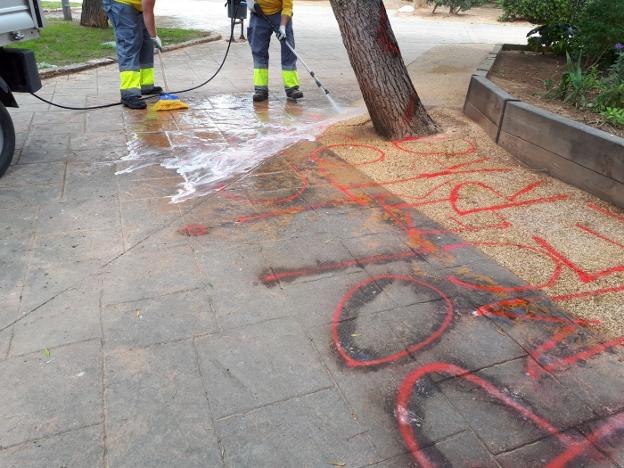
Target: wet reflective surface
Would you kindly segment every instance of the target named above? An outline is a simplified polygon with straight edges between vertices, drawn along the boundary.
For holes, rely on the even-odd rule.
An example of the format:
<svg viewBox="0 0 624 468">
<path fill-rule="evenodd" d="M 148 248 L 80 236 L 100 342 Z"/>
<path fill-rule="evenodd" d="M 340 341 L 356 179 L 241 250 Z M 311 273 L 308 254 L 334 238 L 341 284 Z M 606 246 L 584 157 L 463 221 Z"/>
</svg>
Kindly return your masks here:
<svg viewBox="0 0 624 468">
<path fill-rule="evenodd" d="M 121 173 L 131 173 L 152 166 L 161 166 L 182 176 L 183 180 L 176 193 L 171 193 L 171 201 L 176 203 L 217 191 L 246 175 L 263 161 L 301 140 L 312 140 L 333 123 L 354 115 L 354 110 L 339 112 L 335 104 L 322 97 L 297 103 L 275 100 L 257 104 L 253 103 L 250 95 L 219 95 L 200 100 L 186 99 L 192 109 L 188 111 L 160 112 L 149 111 L 138 115 L 130 122 L 128 146 L 128 155 L 121 159 L 129 165 Z"/>
</svg>

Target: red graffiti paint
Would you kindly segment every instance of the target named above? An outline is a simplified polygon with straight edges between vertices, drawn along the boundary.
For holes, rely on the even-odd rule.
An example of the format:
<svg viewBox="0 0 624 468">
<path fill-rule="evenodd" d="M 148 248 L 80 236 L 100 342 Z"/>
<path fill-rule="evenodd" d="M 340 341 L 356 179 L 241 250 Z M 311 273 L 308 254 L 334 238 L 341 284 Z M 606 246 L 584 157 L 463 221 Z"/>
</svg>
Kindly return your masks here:
<svg viewBox="0 0 624 468">
<path fill-rule="evenodd" d="M 226 198 L 237 201 L 244 202 L 249 202 L 253 205 L 271 205 L 286 204 L 298 199 L 300 199 L 309 186 L 308 178 L 301 172 L 294 169 L 293 170 L 299 179 L 300 183 L 296 190 L 293 194 L 281 197 L 257 198 L 246 198 L 230 191 L 224 191 L 223 194 Z"/>
<path fill-rule="evenodd" d="M 477 247 L 481 246 L 494 247 L 502 247 L 514 249 L 526 250 L 530 252 L 535 253 L 548 260 L 553 264 L 553 270 L 550 276 L 544 283 L 536 285 L 531 284 L 523 286 L 505 286 L 499 285 L 491 286 L 468 283 L 452 275 L 448 275 L 447 279 L 454 284 L 463 288 L 480 290 L 494 292 L 505 292 L 535 290 L 541 290 L 553 286 L 557 281 L 561 275 L 562 267 L 561 263 L 540 249 L 528 245 L 508 243 L 482 242 L 467 244 L 458 244 L 446 246 L 445 249 L 446 251 L 463 248 L 468 246 Z"/>
<path fill-rule="evenodd" d="M 497 400 L 503 405 L 516 412 L 523 418 L 532 422 L 544 432 L 557 438 L 565 448 L 575 445 L 576 440 L 562 433 L 548 421 L 534 413 L 531 409 L 519 403 L 493 385 L 482 378 L 458 366 L 443 362 L 432 362 L 409 373 L 399 388 L 396 399 L 395 410 L 400 432 L 409 451 L 418 464 L 423 467 L 433 467 L 434 464 L 421 449 L 414 432 L 409 415 L 409 407 L 414 387 L 419 380 L 431 374 L 442 374 L 466 380 L 480 388 L 491 398 Z"/>
<path fill-rule="evenodd" d="M 582 224 L 579 223 L 575 226 L 593 236 L 605 241 L 609 243 L 622 249 L 624 249 L 624 245 L 605 236 Z"/>
<path fill-rule="evenodd" d="M 619 265 L 599 271 L 590 273 L 574 263 L 562 254 L 544 239 L 538 236 L 534 236 L 533 240 L 550 254 L 553 259 L 555 259 L 575 273 L 581 282 L 586 283 L 592 282 L 603 277 L 611 275 L 620 272 L 624 272 L 624 265 Z"/>
<path fill-rule="evenodd" d="M 572 461 L 582 454 L 587 450 L 599 445 L 600 441 L 610 435 L 622 430 L 624 427 L 624 413 L 620 413 L 610 418 L 597 429 L 586 437 L 583 441 L 570 445 L 566 450 L 556 457 L 547 465 L 547 468 L 564 468 Z"/>
<path fill-rule="evenodd" d="M 508 318 L 514 320 L 524 320 L 567 325 L 573 323 L 580 326 L 585 326 L 599 324 L 599 321 L 593 321 L 582 319 L 569 319 L 565 317 L 560 317 L 549 315 L 540 315 L 533 313 L 529 313 L 528 309 L 532 304 L 532 298 L 517 298 L 515 299 L 503 300 L 490 304 L 479 307 L 474 314 L 478 316 L 487 316 Z M 517 308 L 522 308 L 527 312 L 523 313 L 510 311 Z"/>
<path fill-rule="evenodd" d="M 408 137 L 403 139 L 394 141 L 392 142 L 395 147 L 404 152 L 422 157 L 441 156 L 454 157 L 465 156 L 473 154 L 478 150 L 476 144 L 473 140 L 463 139 L 454 140 L 450 139 L 441 139 L 437 137 Z M 418 142 L 416 143 L 432 147 L 440 143 L 446 145 L 455 141 L 464 143 L 466 147 L 465 149 L 451 150 L 447 149 L 438 151 L 433 150 L 427 151 L 416 151 L 405 146 L 404 144 Z"/>
<path fill-rule="evenodd" d="M 611 218 L 624 222 L 624 216 L 622 215 L 617 214 L 605 209 L 598 206 L 590 202 L 590 203 L 587 204 L 587 207 L 593 210 L 598 212 L 607 217 Z"/>
<path fill-rule="evenodd" d="M 412 353 L 416 352 L 433 343 L 441 337 L 452 321 L 453 307 L 449 298 L 441 291 L 433 286 L 411 276 L 390 274 L 376 276 L 362 281 L 355 285 L 340 301 L 335 311 L 332 322 L 332 336 L 334 345 L 343 361 L 350 367 L 368 367 L 386 364 L 408 357 Z M 408 346 L 405 350 L 380 358 L 369 360 L 359 360 L 352 357 L 346 350 L 341 342 L 339 335 L 339 329 L 342 314 L 347 304 L 356 292 L 369 285 L 382 280 L 395 280 L 407 282 L 432 291 L 441 298 L 446 308 L 446 314 L 444 319 L 440 326 L 428 336 L 419 342 Z"/>
<path fill-rule="evenodd" d="M 338 262 L 329 262 L 324 264 L 276 273 L 272 273 L 261 276 L 261 281 L 265 284 L 287 279 L 291 280 L 302 277 L 318 275 L 325 272 L 336 271 L 354 266 L 363 266 L 373 264 L 381 264 L 410 259 L 419 257 L 417 253 L 413 251 L 406 251 L 393 254 L 376 255 L 355 259 Z"/>
<path fill-rule="evenodd" d="M 381 48 L 385 51 L 391 55 L 395 56 L 399 55 L 400 51 L 395 39 L 391 37 L 389 29 L 390 27 L 388 18 L 383 2 L 380 5 L 380 9 L 379 26 L 377 32 L 377 41 Z"/>
<path fill-rule="evenodd" d="M 613 293 L 624 292 L 624 286 L 619 286 L 617 287 L 603 288 L 595 290 L 581 292 L 562 295 L 551 296 L 550 299 L 557 302 L 583 298 L 602 295 Z"/>
<path fill-rule="evenodd" d="M 209 229 L 207 226 L 199 224 L 189 224 L 177 230 L 178 233 L 190 237 L 196 237 L 208 235 Z"/>
<path fill-rule="evenodd" d="M 547 203 L 551 203 L 568 199 L 569 195 L 558 195 L 547 197 L 541 197 L 529 200 L 519 201 L 514 200 L 520 195 L 526 193 L 536 187 L 536 184 L 531 184 L 518 192 L 508 197 L 505 196 L 490 186 L 480 182 L 462 182 L 453 188 L 450 196 L 452 209 L 458 214 L 463 216 L 469 214 L 483 212 L 488 212 L 497 211 L 524 206 Z M 482 188 L 484 190 L 493 194 L 507 202 L 504 203 L 462 210 L 458 206 L 460 199 L 460 193 L 463 188 L 469 186 Z"/>
</svg>

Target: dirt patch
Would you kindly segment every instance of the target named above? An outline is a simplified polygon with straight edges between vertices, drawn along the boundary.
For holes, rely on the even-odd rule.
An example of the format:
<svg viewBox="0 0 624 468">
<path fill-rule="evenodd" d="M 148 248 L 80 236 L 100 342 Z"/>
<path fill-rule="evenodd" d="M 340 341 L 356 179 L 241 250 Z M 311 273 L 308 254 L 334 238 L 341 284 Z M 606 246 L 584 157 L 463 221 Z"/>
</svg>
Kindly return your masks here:
<svg viewBox="0 0 624 468">
<path fill-rule="evenodd" d="M 432 115 L 444 131 L 439 135 L 388 143 L 378 138 L 366 118 L 358 119 L 333 127 L 319 140 L 325 144 L 339 145 L 333 151 L 368 176 L 378 185 L 398 195 L 412 209 L 418 210 L 437 223 L 443 229 L 414 227 L 410 235 L 435 246 L 437 233 L 446 232 L 456 234 L 467 245 L 474 246 L 532 286 L 525 291 L 528 296 L 537 291 L 545 293 L 561 308 L 582 319 L 600 321 L 599 330 L 611 336 L 624 336 L 624 212 L 576 188 L 524 166 L 492 141 L 481 128 L 466 118 L 460 111 L 439 108 L 432 111 Z M 442 256 L 449 253 L 443 246 L 438 254 Z"/>
<path fill-rule="evenodd" d="M 624 138 L 624 128 L 614 126 L 605 121 L 599 114 L 586 110 L 580 110 L 561 101 L 548 98 L 546 84 L 548 80 L 557 85 L 566 69 L 565 59 L 561 57 L 521 51 L 503 51 L 499 56 L 488 77 L 493 82 L 521 100 L 559 115 L 564 116 L 618 136 Z"/>
<path fill-rule="evenodd" d="M 399 14 L 402 16 L 414 16 L 423 19 L 433 21 L 447 21 L 486 24 L 530 25 L 530 23 L 524 21 L 506 22 L 500 22 L 499 19 L 503 13 L 502 9 L 493 4 L 487 4 L 481 7 L 473 8 L 467 11 L 463 11 L 456 15 L 450 15 L 448 7 L 438 7 L 433 14 L 433 7 L 429 7 L 415 8 L 414 12 L 409 14 Z M 385 2 L 388 10 L 397 10 L 403 6 L 413 6 L 414 2 L 408 2 L 395 0 Z"/>
</svg>

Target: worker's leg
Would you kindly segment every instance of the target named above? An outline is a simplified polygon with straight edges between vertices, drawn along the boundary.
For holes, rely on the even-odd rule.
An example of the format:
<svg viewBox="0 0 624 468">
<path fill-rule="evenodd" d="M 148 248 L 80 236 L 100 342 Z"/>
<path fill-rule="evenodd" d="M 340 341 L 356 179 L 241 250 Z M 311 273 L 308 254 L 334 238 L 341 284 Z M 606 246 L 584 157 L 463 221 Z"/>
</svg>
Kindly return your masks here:
<svg viewBox="0 0 624 468">
<path fill-rule="evenodd" d="M 297 57 L 283 40 L 281 46 L 281 53 L 282 75 L 283 81 L 287 96 L 292 99 L 299 99 L 303 97 L 303 93 L 299 89 L 300 84 L 299 77 L 297 70 Z M 294 49 L 295 43 L 292 19 L 288 24 L 286 28 L 287 38 L 286 40 Z"/>
<path fill-rule="evenodd" d="M 255 91 L 254 100 L 259 101 L 266 99 L 268 96 L 269 74 L 268 68 L 269 64 L 269 47 L 272 31 L 270 25 L 262 18 L 255 14 L 251 14 L 248 30 L 248 38 L 252 53 L 254 64 L 254 74 L 253 78 Z"/>
<path fill-rule="evenodd" d="M 147 29 L 144 24 L 143 15 L 141 15 L 138 27 L 137 35 L 143 38 L 140 54 L 140 56 L 141 91 L 143 95 L 156 94 L 162 93 L 162 88 L 153 86 L 155 82 L 154 63 L 154 44 Z"/>
<path fill-rule="evenodd" d="M 106 11 L 115 31 L 115 35 L 121 82 L 120 89 L 122 100 L 125 103 L 137 100 L 141 95 L 140 53 L 143 40 L 142 36 L 137 36 L 136 31 L 141 18 L 141 13 L 131 6 L 113 1 L 104 1 Z M 137 103 L 138 108 L 144 107 Z"/>
</svg>

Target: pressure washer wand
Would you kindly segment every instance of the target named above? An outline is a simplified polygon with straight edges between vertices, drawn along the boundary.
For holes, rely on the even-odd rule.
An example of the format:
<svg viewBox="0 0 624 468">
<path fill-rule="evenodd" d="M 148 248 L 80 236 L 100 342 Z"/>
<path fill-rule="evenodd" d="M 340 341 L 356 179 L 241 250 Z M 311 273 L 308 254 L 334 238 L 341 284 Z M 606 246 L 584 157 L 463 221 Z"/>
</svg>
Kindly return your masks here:
<svg viewBox="0 0 624 468">
<path fill-rule="evenodd" d="M 323 86 L 319 79 L 317 78 L 315 73 L 307 64 L 301 56 L 289 42 L 285 39 L 283 41 L 286 45 L 293 53 L 306 69 L 317 85 L 326 95 L 330 94 L 329 90 Z M 261 7 L 256 3 L 254 6 L 254 12 L 260 15 L 274 30 L 274 32 L 279 33 L 279 28 L 273 26 L 266 14 L 262 11 Z"/>
</svg>

